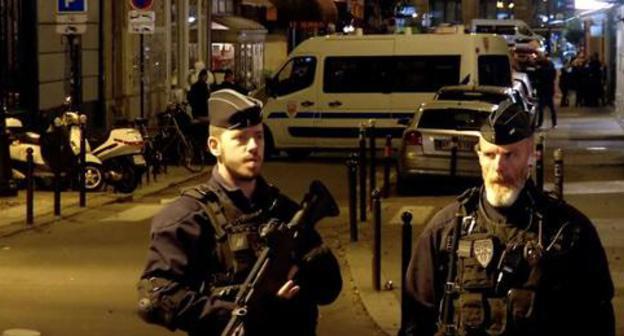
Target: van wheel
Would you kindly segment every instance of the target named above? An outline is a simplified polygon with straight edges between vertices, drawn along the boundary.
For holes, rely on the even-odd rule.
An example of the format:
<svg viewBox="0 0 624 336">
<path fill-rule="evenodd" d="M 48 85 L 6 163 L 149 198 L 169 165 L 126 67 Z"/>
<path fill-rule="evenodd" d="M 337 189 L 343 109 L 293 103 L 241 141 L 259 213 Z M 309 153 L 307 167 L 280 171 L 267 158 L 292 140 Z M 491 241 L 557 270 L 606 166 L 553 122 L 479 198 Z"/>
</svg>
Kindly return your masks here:
<svg viewBox="0 0 624 336">
<path fill-rule="evenodd" d="M 268 127 L 264 124 L 263 123 L 264 139 L 265 144 L 264 151 L 264 156 L 265 160 L 267 160 L 274 156 L 276 153 L 274 139 L 272 134 Z"/>
<path fill-rule="evenodd" d="M 311 151 L 309 150 L 302 150 L 299 149 L 295 150 L 287 150 L 286 152 L 288 156 L 288 157 L 294 160 L 302 160 L 308 157 L 311 153 Z"/>
</svg>

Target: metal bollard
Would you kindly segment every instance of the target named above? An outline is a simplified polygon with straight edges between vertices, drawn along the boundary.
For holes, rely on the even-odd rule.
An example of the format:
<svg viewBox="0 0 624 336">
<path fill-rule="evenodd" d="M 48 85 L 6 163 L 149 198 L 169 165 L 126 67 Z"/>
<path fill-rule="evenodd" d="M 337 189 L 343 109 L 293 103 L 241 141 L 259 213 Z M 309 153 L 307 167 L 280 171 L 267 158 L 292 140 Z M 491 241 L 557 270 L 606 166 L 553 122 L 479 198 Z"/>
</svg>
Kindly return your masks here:
<svg viewBox="0 0 624 336">
<path fill-rule="evenodd" d="M 378 292 L 381 288 L 381 207 L 380 194 L 378 190 L 373 190 L 371 197 L 373 201 L 373 217 L 374 221 L 373 242 L 373 256 L 372 264 L 373 275 L 372 273 L 373 288 Z"/>
<path fill-rule="evenodd" d="M 544 137 L 545 136 L 541 135 L 538 137 L 538 141 L 536 145 L 535 154 L 536 159 L 535 162 L 535 168 L 536 186 L 538 190 L 542 191 L 544 188 Z"/>
<path fill-rule="evenodd" d="M 376 133 L 375 120 L 370 119 L 369 122 L 369 145 L 370 165 L 369 186 L 371 191 L 376 189 Z M 372 205 L 372 199 L 370 204 Z M 371 195 L 372 197 L 372 192 Z"/>
<path fill-rule="evenodd" d="M 411 222 L 413 217 L 411 212 L 406 211 L 401 214 L 402 226 L 402 248 L 401 271 L 401 277 L 402 281 L 401 286 L 401 330 L 405 330 L 410 314 L 409 301 L 410 303 L 406 288 L 407 281 L 406 280 L 407 269 L 411 258 L 412 246 L 412 224 Z"/>
<path fill-rule="evenodd" d="M 564 171 L 563 152 L 561 148 L 559 148 L 554 151 L 554 189 L 553 191 L 559 199 L 563 200 L 564 196 L 563 191 L 564 193 L 563 183 L 564 185 Z"/>
<path fill-rule="evenodd" d="M 346 162 L 347 168 L 348 186 L 349 208 L 349 216 L 350 238 L 351 242 L 358 242 L 357 213 L 357 190 L 357 154 L 353 153 Z"/>
<path fill-rule="evenodd" d="M 26 181 L 27 185 L 26 206 L 26 224 L 31 226 L 34 222 L 34 166 L 33 149 L 29 147 L 26 151 L 27 155 L 26 160 L 27 158 Z"/>
<path fill-rule="evenodd" d="M 54 169 L 54 178 L 53 176 L 54 182 L 53 181 L 54 187 L 54 213 L 55 217 L 59 218 L 61 215 L 61 175 L 59 170 L 58 169 Z"/>
<path fill-rule="evenodd" d="M 392 161 L 392 138 L 391 134 L 386 136 L 386 141 L 384 149 L 384 183 L 383 192 L 384 198 L 389 197 L 390 191 L 390 173 Z"/>
<path fill-rule="evenodd" d="M 84 114 L 80 116 L 80 146 L 79 163 L 80 161 L 79 170 L 79 207 L 86 207 L 86 189 L 85 187 L 86 181 L 85 171 L 86 163 L 86 116 Z"/>
<path fill-rule="evenodd" d="M 456 177 L 457 173 L 457 168 L 458 144 L 458 138 L 454 135 L 451 139 L 451 148 L 450 169 L 450 176 L 452 177 Z"/>
<path fill-rule="evenodd" d="M 366 159 L 366 129 L 364 124 L 361 124 L 359 131 L 359 168 L 358 166 L 359 174 L 359 186 L 360 190 L 359 194 L 360 198 L 359 200 L 360 210 L 360 221 L 365 222 L 367 219 L 367 208 L 366 203 L 368 196 L 367 197 L 366 174 L 366 168 L 367 164 Z"/>
</svg>

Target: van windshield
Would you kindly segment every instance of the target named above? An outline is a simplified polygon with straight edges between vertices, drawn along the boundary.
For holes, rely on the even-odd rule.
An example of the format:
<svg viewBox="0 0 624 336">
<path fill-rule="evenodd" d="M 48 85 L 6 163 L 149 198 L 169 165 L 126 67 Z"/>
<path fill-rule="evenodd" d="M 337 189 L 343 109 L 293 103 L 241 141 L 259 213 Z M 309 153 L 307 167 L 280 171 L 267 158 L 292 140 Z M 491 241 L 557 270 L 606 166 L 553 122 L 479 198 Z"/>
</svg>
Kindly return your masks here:
<svg viewBox="0 0 624 336">
<path fill-rule="evenodd" d="M 513 25 L 480 25 L 476 27 L 476 32 L 479 33 L 484 33 L 504 35 L 515 35 L 516 33 L 516 27 Z"/>
<path fill-rule="evenodd" d="M 464 130 L 479 131 L 483 123 L 489 116 L 490 112 L 466 109 L 447 108 L 449 109 L 427 109 L 423 111 L 418 123 L 418 128 L 454 130 Z"/>
<path fill-rule="evenodd" d="M 511 69 L 509 57 L 505 55 L 481 55 L 478 59 L 478 65 L 479 85 L 489 85 L 496 86 L 511 87 L 512 83 L 511 76 Z"/>
</svg>

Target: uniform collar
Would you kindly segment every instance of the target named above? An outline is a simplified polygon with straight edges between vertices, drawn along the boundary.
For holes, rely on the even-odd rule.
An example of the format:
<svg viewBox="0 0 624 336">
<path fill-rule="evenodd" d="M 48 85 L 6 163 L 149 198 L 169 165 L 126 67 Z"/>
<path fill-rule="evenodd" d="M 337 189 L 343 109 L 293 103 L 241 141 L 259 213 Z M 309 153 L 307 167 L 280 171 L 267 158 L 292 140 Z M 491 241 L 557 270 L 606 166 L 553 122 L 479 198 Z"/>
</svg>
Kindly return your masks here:
<svg viewBox="0 0 624 336">
<path fill-rule="evenodd" d="M 213 168 L 211 176 L 211 181 L 217 185 L 221 189 L 222 189 L 235 206 L 244 212 L 249 212 L 254 211 L 263 206 L 264 201 L 268 200 L 267 193 L 270 188 L 268 184 L 263 177 L 259 176 L 256 180 L 256 185 L 253 193 L 251 199 L 247 198 L 238 186 L 234 186 L 226 182 L 224 178 L 218 173 L 216 164 Z"/>
</svg>

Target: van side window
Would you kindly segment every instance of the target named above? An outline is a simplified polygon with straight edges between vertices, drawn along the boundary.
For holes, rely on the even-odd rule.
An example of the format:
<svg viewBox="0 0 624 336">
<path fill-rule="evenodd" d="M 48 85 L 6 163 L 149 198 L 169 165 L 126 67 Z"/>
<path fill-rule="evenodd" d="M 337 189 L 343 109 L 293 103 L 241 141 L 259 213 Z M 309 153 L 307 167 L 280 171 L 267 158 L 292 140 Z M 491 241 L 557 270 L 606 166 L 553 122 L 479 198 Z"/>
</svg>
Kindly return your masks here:
<svg viewBox="0 0 624 336">
<path fill-rule="evenodd" d="M 394 92 L 435 92 L 444 86 L 459 84 L 460 78 L 460 70 L 461 56 L 457 55 L 436 55 L 432 56 L 406 56 L 394 57 L 392 62 L 396 68 L 392 81 Z"/>
<path fill-rule="evenodd" d="M 345 92 L 358 93 L 389 92 L 391 88 L 387 85 L 386 80 L 391 70 L 391 64 L 385 60 L 389 57 L 364 56 L 360 57 L 327 57 L 325 61 L 325 66 L 323 86 L 324 92 L 331 93 L 347 93 Z"/>
<path fill-rule="evenodd" d="M 306 88 L 312 85 L 316 67 L 316 58 L 308 56 L 304 57 L 296 57 L 290 60 L 280 71 L 275 77 L 276 81 L 275 87 L 273 89 L 276 95 L 281 96 L 289 94 Z"/>
<path fill-rule="evenodd" d="M 328 57 L 325 61 L 325 66 L 323 90 L 328 93 L 379 93 L 402 92 L 435 92 L 442 86 L 459 84 L 461 56 L 457 55 L 433 55 L 431 56 L 384 56 L 350 57 Z"/>
<path fill-rule="evenodd" d="M 512 83 L 511 76 L 511 71 L 509 57 L 504 55 L 483 55 L 478 57 L 478 80 L 480 85 L 489 85 L 496 86 L 511 87 Z"/>
</svg>

